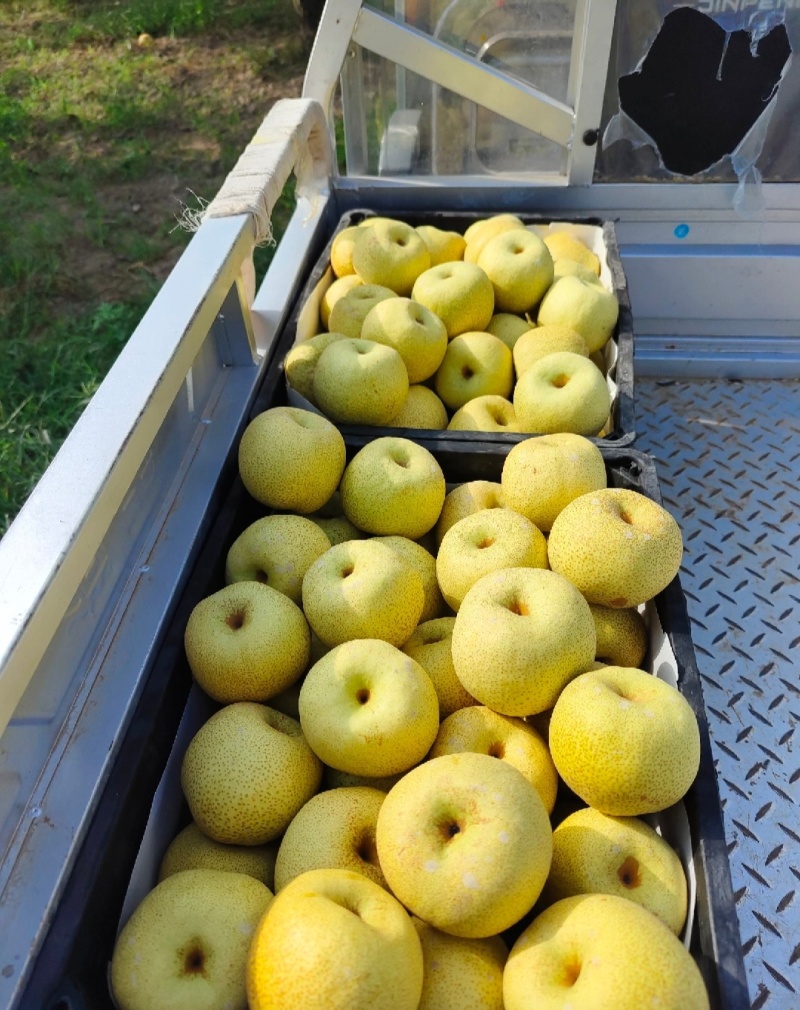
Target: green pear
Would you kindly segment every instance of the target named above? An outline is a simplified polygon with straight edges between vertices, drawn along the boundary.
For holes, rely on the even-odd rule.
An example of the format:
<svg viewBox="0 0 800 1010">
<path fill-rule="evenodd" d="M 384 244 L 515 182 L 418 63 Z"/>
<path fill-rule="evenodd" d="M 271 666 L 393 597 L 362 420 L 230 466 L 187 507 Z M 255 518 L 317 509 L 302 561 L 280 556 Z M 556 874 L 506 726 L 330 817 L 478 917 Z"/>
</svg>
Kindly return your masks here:
<svg viewBox="0 0 800 1010">
<path fill-rule="evenodd" d="M 611 397 L 607 383 L 599 369 L 587 358 L 569 351 L 562 351 L 549 354 L 533 362 L 519 377 L 514 390 L 513 402 L 520 430 L 533 433 L 555 433 L 566 432 L 589 436 L 597 435 L 608 421 L 611 404 Z"/>
<path fill-rule="evenodd" d="M 410 299 L 397 297 L 383 301 L 374 306 L 364 320 L 361 337 L 393 348 L 400 354 L 406 367 L 409 384 L 420 383 L 434 374 L 441 363 L 448 346 L 447 330 L 441 320 L 428 309 Z"/>
<path fill-rule="evenodd" d="M 110 967 L 110 983 L 116 1005 L 122 1010 L 152 1010 L 156 1007 L 169 1007 L 178 1010 L 217 1010 L 221 1007 L 246 1010 L 248 1004 L 245 983 L 246 964 L 249 946 L 257 925 L 273 899 L 271 891 L 259 881 L 245 874 L 209 869 L 190 869 L 171 875 L 149 892 L 123 928 L 115 945 Z"/>
<path fill-rule="evenodd" d="M 401 355 L 392 347 L 361 339 L 346 339 L 331 344 L 324 349 L 317 362 L 314 373 L 313 386 L 315 401 L 324 413 L 336 422 L 376 425 L 386 424 L 397 414 L 407 397 L 409 385 L 408 374 Z"/>
<path fill-rule="evenodd" d="M 477 260 L 477 264 L 489 277 L 494 289 L 496 311 L 523 314 L 532 310 L 538 305 L 553 281 L 553 262 L 546 245 L 537 235 L 523 228 L 504 231 L 486 244 Z"/>
<path fill-rule="evenodd" d="M 467 332 L 456 336 L 449 344 L 443 360 L 436 374 L 435 383 L 436 392 L 449 409 L 455 411 L 477 397 L 492 395 L 508 398 L 513 388 L 513 363 L 512 352 L 500 339 L 484 332 Z"/>
<path fill-rule="evenodd" d="M 411 295 L 412 299 L 426 307 L 443 321 L 450 339 L 466 331 L 482 331 L 489 322 L 494 312 L 494 291 L 491 282 L 484 272 L 475 264 L 460 262 L 450 262 L 433 267 L 421 274 L 415 283 Z"/>
<path fill-rule="evenodd" d="M 576 275 L 560 277 L 546 293 L 539 308 L 538 321 L 541 326 L 555 324 L 567 326 L 576 331 L 582 336 L 591 352 L 600 350 L 612 335 L 618 318 L 619 306 L 615 295 L 596 281 L 587 281 Z"/>
</svg>

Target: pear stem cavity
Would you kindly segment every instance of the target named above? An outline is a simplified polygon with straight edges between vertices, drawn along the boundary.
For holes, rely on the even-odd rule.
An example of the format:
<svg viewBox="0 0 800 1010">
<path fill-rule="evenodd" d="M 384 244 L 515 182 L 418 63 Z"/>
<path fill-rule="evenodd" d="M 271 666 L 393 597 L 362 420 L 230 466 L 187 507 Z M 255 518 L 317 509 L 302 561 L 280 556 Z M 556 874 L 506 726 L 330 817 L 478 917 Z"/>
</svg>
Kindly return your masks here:
<svg viewBox="0 0 800 1010">
<path fill-rule="evenodd" d="M 228 615 L 225 622 L 230 629 L 234 631 L 240 630 L 244 626 L 246 618 L 246 613 L 240 610 Z"/>
<path fill-rule="evenodd" d="M 205 957 L 199 941 L 196 939 L 191 941 L 188 948 L 183 955 L 183 964 L 182 973 L 190 976 L 200 975 L 205 976 Z"/>
<path fill-rule="evenodd" d="M 619 868 L 617 872 L 618 877 L 623 886 L 629 889 L 637 888 L 641 883 L 641 878 L 639 872 L 639 862 L 631 856 L 626 858 Z"/>
</svg>

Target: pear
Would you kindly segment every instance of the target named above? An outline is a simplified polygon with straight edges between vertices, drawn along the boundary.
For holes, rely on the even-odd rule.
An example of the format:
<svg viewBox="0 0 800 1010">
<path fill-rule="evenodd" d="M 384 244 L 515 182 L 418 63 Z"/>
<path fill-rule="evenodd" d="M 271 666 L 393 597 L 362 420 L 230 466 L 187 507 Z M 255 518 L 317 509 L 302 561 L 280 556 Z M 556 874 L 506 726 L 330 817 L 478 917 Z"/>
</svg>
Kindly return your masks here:
<svg viewBox="0 0 800 1010">
<path fill-rule="evenodd" d="M 193 821 L 173 839 L 163 856 L 159 871 L 159 881 L 184 870 L 199 869 L 221 870 L 249 875 L 273 890 L 275 862 L 278 850 L 276 843 L 257 846 L 226 845 L 209 839 Z"/>
<path fill-rule="evenodd" d="M 375 425 L 385 425 L 401 408 L 407 396 L 409 387 L 408 374 L 402 358 L 394 348 L 362 339 L 347 339 L 333 343 L 324 349 L 317 362 L 313 379 L 314 400 L 324 413 L 336 422 Z"/>
<path fill-rule="evenodd" d="M 489 322 L 494 312 L 494 292 L 491 282 L 482 269 L 472 263 L 452 262 L 435 266 L 421 274 L 415 283 L 411 293 L 412 300 L 426 307 L 442 320 L 451 339 L 461 333 L 469 331 L 482 331 Z"/>
<path fill-rule="evenodd" d="M 417 233 L 422 237 L 430 253 L 431 267 L 442 263 L 462 260 L 466 246 L 466 242 L 463 236 L 456 232 L 443 230 L 431 225 L 421 225 L 416 228 Z"/>
<path fill-rule="evenodd" d="M 420 941 L 408 915 L 397 899 L 362 874 L 339 869 L 309 871 L 294 879 L 274 900 L 269 915 L 261 921 L 252 942 L 247 967 L 247 996 L 250 1010 L 274 1010 L 281 1008 L 319 1007 L 328 1010 L 354 1010 L 361 1007 L 373 1010 L 417 1010 L 422 989 L 423 969 Z"/>
<path fill-rule="evenodd" d="M 673 933 L 651 913 L 627 899 L 612 895 L 583 895 L 560 900 L 540 914 L 515 942 L 505 967 L 503 982 L 505 1010 L 537 1010 L 551 1002 L 551 993 L 573 987 L 580 974 L 580 998 L 569 996 L 576 1010 L 639 1010 L 650 1005 L 665 1010 L 709 1010 L 709 998 L 696 962 Z"/>
<path fill-rule="evenodd" d="M 343 787 L 322 792 L 313 797 L 297 814 L 285 833 L 279 848 L 275 868 L 275 888 L 277 893 L 302 873 L 318 869 L 344 869 L 360 873 L 385 889 L 386 883 L 378 862 L 375 836 L 378 814 L 386 794 L 378 789 L 363 787 Z"/>
<path fill-rule="evenodd" d="M 110 967 L 110 983 L 116 1005 L 122 1010 L 151 1010 L 155 1007 L 173 1007 L 182 1010 L 217 1010 L 222 1006 L 237 1010 L 246 1010 L 245 969 L 250 941 L 258 923 L 273 899 L 272 893 L 264 884 L 245 874 L 209 869 L 190 869 L 171 875 L 149 892 L 123 928 L 115 945 Z"/>
<path fill-rule="evenodd" d="M 456 411 L 447 426 L 449 430 L 515 432 L 520 430 L 513 404 L 502 396 L 492 394 L 474 397 Z"/>
<path fill-rule="evenodd" d="M 439 430 L 447 429 L 448 424 L 448 417 L 446 409 L 441 400 L 433 390 L 424 385 L 416 384 L 409 387 L 408 395 L 398 413 L 387 423 L 388 427 Z"/>
<path fill-rule="evenodd" d="M 586 281 L 575 275 L 567 275 L 555 281 L 544 296 L 538 311 L 538 323 L 542 326 L 556 324 L 563 325 L 577 331 L 585 340 L 590 352 L 599 351 L 612 335 L 618 318 L 619 306 L 615 295 L 597 282 Z"/>
<path fill-rule="evenodd" d="M 339 484 L 345 465 L 345 445 L 343 436 L 330 421 L 312 412 L 290 407 L 275 407 L 261 413 L 249 423 L 239 443 L 238 460 L 240 475 L 246 490 L 261 503 L 275 509 L 303 513 L 313 512 L 327 502 Z"/>
</svg>

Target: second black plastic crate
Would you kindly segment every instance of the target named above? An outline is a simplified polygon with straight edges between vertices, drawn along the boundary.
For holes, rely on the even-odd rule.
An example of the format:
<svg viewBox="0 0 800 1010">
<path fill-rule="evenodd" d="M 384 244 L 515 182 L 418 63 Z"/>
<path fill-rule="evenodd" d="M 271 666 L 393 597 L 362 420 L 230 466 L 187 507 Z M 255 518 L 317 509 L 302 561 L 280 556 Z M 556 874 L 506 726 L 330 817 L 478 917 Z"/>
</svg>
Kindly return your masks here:
<svg viewBox="0 0 800 1010">
<path fill-rule="evenodd" d="M 621 448 L 632 445 L 635 439 L 634 414 L 633 330 L 630 302 L 613 222 L 592 218 L 562 216 L 557 222 L 601 228 L 603 245 L 613 290 L 619 304 L 619 318 L 606 350 L 606 365 L 614 392 L 611 413 L 612 427 L 603 435 L 590 438 L 600 447 Z M 297 340 L 299 332 L 317 324 L 317 302 L 322 291 L 331 280 L 330 255 L 333 240 L 339 232 L 364 220 L 373 214 L 368 210 L 353 210 L 342 216 L 310 273 L 293 307 L 287 324 L 279 335 L 257 404 L 259 410 L 290 403 L 283 367 L 284 359 Z M 345 436 L 398 435 L 415 439 L 437 437 L 462 443 L 466 447 L 485 443 L 511 446 L 535 433 L 518 433 L 411 429 L 345 424 L 337 424 Z M 406 214 L 399 210 L 391 216 L 412 225 L 431 224 L 445 230 L 463 233 L 470 224 L 490 216 L 450 212 Z M 520 218 L 527 225 L 548 225 L 556 219 L 520 214 Z M 295 393 L 298 405 L 306 406 Z"/>
</svg>

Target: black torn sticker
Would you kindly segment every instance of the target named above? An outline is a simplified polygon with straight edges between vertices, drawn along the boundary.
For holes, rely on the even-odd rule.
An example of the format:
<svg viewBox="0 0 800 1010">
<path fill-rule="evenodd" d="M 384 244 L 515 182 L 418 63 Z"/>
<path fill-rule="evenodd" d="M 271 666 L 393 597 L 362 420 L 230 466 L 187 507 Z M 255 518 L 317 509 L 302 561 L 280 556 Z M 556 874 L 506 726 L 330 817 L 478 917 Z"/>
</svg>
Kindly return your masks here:
<svg viewBox="0 0 800 1010">
<path fill-rule="evenodd" d="M 691 176 L 706 170 L 726 156 L 733 154 L 769 104 L 775 93 L 792 51 L 785 26 L 781 23 L 755 42 L 747 30 L 727 31 L 705 14 L 687 6 L 670 11 L 637 72 L 619 78 L 620 107 L 654 142 L 664 167 L 673 173 Z"/>
</svg>

